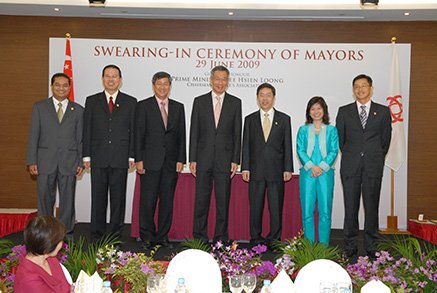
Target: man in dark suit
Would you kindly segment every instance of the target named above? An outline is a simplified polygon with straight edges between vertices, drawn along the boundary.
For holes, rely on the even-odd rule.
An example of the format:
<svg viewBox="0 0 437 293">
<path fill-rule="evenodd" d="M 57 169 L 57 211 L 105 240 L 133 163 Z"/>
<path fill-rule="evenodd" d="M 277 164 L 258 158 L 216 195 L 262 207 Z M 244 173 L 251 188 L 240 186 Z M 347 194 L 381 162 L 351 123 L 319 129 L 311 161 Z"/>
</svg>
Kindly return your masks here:
<svg viewBox="0 0 437 293">
<path fill-rule="evenodd" d="M 119 236 L 124 225 L 127 176 L 128 168 L 134 167 L 134 124 L 136 99 L 119 91 L 122 80 L 121 70 L 115 65 L 107 65 L 102 72 L 102 79 L 104 91 L 88 97 L 85 104 L 84 119 L 83 148 L 84 164 L 87 169 L 91 168 L 91 194 L 92 198 L 91 215 L 91 234 L 95 241 L 106 233 L 106 216 L 108 201 L 108 187 L 110 196 L 110 215 L 109 232 Z"/>
<path fill-rule="evenodd" d="M 150 248 L 156 243 L 165 246 L 171 246 L 168 239 L 168 235 L 172 222 L 174 192 L 178 178 L 177 174 L 181 172 L 186 161 L 186 139 L 184 105 L 169 98 L 172 80 L 170 75 L 165 72 L 158 72 L 152 77 L 153 90 L 155 95 L 138 103 L 136 111 L 136 124 L 135 151 L 137 171 L 140 175 L 141 184 L 140 205 L 140 234 L 145 244 L 145 248 Z M 154 217 L 158 196 L 159 203 L 158 231 L 155 226 Z"/>
<path fill-rule="evenodd" d="M 364 236 L 365 248 L 369 257 L 374 258 L 377 247 L 377 242 L 380 238 L 378 230 L 379 218 L 379 207 L 380 193 L 385 157 L 389 148 L 391 137 L 391 117 L 388 107 L 371 101 L 373 90 L 371 77 L 361 74 L 354 78 L 352 84 L 356 102 L 340 107 L 338 113 L 336 122 L 339 138 L 339 145 L 342 155 L 340 172 L 343 186 L 345 211 L 344 226 L 345 253 L 352 263 L 357 259 L 357 241 L 359 228 L 358 219 L 358 214 L 360 203 L 360 197 L 362 193 L 365 213 Z"/>
<path fill-rule="evenodd" d="M 213 180 L 214 185 L 216 204 L 216 223 L 213 241 L 228 241 L 228 215 L 230 196 L 231 179 L 235 174 L 240 161 L 242 112 L 240 99 L 227 93 L 229 78 L 229 70 L 223 66 L 216 66 L 211 70 L 210 83 L 213 91 L 195 98 L 191 118 L 189 156 L 191 173 L 196 177 L 196 190 L 194 214 L 193 236 L 204 241 L 208 241 L 207 224 Z"/>
<path fill-rule="evenodd" d="M 265 194 L 267 189 L 267 195 L 270 214 L 270 231 L 266 239 L 267 244 L 271 247 L 272 243 L 281 238 L 282 226 L 282 215 L 284 196 L 284 182 L 291 180 L 293 168 L 292 153 L 291 122 L 289 116 L 273 108 L 276 94 L 276 90 L 271 84 L 263 83 L 257 89 L 257 100 L 260 110 L 248 115 L 245 119 L 243 135 L 242 166 L 242 176 L 244 181 L 249 182 L 250 224 L 251 244 L 256 245 L 264 242 L 264 238 L 261 236 L 262 230 L 262 218 L 264 207 Z"/>
<path fill-rule="evenodd" d="M 33 107 L 28 146 L 27 162 L 30 174 L 37 176 L 38 198 L 38 214 L 53 216 L 56 196 L 56 186 L 59 190 L 59 218 L 65 224 L 67 231 L 67 237 L 72 237 L 75 221 L 75 199 L 76 177 L 82 173 L 82 147 L 83 107 L 67 99 L 70 89 L 70 77 L 63 73 L 55 73 L 51 79 L 51 88 L 53 96 L 48 99 L 36 102 Z"/>
</svg>

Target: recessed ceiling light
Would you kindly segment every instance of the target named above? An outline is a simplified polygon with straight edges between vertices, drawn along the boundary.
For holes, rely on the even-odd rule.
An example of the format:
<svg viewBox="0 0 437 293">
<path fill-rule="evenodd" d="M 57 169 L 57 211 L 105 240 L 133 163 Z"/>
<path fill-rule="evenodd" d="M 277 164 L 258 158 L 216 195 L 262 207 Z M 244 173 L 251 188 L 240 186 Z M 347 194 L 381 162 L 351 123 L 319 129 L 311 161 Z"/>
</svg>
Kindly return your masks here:
<svg viewBox="0 0 437 293">
<path fill-rule="evenodd" d="M 55 6 L 54 11 L 59 12 L 60 10 L 61 9 L 56 7 Z"/>
<path fill-rule="evenodd" d="M 405 12 L 404 14 L 405 16 L 409 16 L 410 14 L 410 12 Z"/>
<path fill-rule="evenodd" d="M 234 14 L 235 13 L 231 11 L 229 12 L 228 13 L 229 16 L 233 16 Z"/>
</svg>

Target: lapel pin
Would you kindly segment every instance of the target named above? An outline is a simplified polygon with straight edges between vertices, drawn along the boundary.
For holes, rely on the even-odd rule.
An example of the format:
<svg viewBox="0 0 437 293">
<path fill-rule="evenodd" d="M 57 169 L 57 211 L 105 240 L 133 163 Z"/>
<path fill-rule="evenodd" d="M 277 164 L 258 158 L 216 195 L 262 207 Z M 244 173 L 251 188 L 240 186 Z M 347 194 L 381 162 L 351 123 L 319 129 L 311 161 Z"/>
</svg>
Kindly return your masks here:
<svg viewBox="0 0 437 293">
<path fill-rule="evenodd" d="M 377 112 L 374 112 L 373 115 L 376 116 L 377 114 Z"/>
<path fill-rule="evenodd" d="M 74 107 L 71 107 L 71 111 L 74 111 Z"/>
<path fill-rule="evenodd" d="M 275 125 L 278 125 L 278 123 L 279 122 L 275 121 Z"/>
<path fill-rule="evenodd" d="M 120 107 L 119 104 L 116 104 L 116 107 Z"/>
</svg>

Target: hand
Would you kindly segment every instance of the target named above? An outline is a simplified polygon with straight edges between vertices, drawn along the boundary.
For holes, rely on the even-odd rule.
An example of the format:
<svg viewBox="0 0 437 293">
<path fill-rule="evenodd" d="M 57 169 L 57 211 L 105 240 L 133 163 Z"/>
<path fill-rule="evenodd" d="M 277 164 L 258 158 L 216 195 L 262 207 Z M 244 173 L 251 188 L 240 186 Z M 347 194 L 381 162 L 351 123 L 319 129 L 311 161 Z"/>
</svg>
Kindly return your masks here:
<svg viewBox="0 0 437 293">
<path fill-rule="evenodd" d="M 36 164 L 32 165 L 29 165 L 28 168 L 30 174 L 33 175 L 38 175 L 38 168 Z"/>
<path fill-rule="evenodd" d="M 177 162 L 176 165 L 176 171 L 177 173 L 181 173 L 183 169 L 184 164 L 181 162 Z"/>
<path fill-rule="evenodd" d="M 238 164 L 236 163 L 231 163 L 231 176 L 229 177 L 233 178 L 238 168 Z"/>
<path fill-rule="evenodd" d="M 196 177 L 197 163 L 195 162 L 190 162 L 189 166 L 191 174 L 195 177 Z"/>
<path fill-rule="evenodd" d="M 321 174 L 322 176 L 323 171 L 321 167 L 317 166 L 313 166 L 312 168 L 311 166 L 311 172 L 312 170 L 311 177 L 312 177 L 316 178 L 320 176 Z"/>
<path fill-rule="evenodd" d="M 84 168 L 88 170 L 89 170 L 91 166 L 91 162 L 90 161 L 86 161 L 85 163 L 84 161 Z"/>
<path fill-rule="evenodd" d="M 292 177 L 292 173 L 288 171 L 284 171 L 283 174 L 283 178 L 284 182 L 285 182 L 289 181 Z"/>
<path fill-rule="evenodd" d="M 243 181 L 248 182 L 250 181 L 250 172 L 248 171 L 243 171 L 242 173 L 242 177 Z"/>
<path fill-rule="evenodd" d="M 145 174 L 145 170 L 143 165 L 143 161 L 140 161 L 136 163 L 136 165 L 137 173 L 142 175 Z"/>
<path fill-rule="evenodd" d="M 81 176 L 82 172 L 83 174 L 84 168 L 82 166 L 78 166 L 76 172 L 76 176 Z"/>
</svg>

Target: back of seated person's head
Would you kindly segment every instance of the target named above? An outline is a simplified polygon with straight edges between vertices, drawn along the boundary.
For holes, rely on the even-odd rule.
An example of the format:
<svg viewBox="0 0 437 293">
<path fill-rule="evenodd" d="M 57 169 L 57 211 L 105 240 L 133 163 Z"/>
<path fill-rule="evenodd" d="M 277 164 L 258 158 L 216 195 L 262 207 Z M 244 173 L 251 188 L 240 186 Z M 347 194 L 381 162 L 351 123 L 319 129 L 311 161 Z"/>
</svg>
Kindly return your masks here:
<svg viewBox="0 0 437 293">
<path fill-rule="evenodd" d="M 50 216 L 38 216 L 31 219 L 27 225 L 24 231 L 24 243 L 26 247 L 27 252 L 35 256 L 49 254 L 54 251 L 59 243 L 64 239 L 66 231 L 64 224 L 54 217 Z"/>
</svg>

